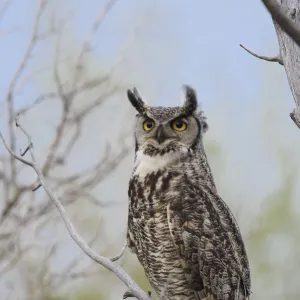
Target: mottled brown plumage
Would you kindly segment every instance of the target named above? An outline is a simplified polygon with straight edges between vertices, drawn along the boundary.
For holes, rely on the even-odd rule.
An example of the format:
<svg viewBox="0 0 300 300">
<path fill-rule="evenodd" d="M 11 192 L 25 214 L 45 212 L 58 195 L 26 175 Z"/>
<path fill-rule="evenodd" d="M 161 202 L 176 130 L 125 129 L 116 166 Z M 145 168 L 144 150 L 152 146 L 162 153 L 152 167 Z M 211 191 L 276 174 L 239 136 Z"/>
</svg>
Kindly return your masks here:
<svg viewBox="0 0 300 300">
<path fill-rule="evenodd" d="M 136 101 L 132 98 L 139 93 L 129 93 L 132 102 L 139 107 L 135 134 L 136 142 L 135 164 L 129 186 L 128 244 L 131 251 L 135 253 L 144 268 L 145 272 L 159 299 L 179 300 L 243 300 L 248 298 L 250 294 L 250 274 L 248 261 L 243 241 L 237 224 L 229 208 L 220 197 L 217 192 L 203 146 L 202 137 L 207 128 L 207 123 L 201 112 L 197 111 L 197 102 L 195 90 L 185 85 L 186 103 L 181 107 L 168 108 L 162 107 L 149 107 L 142 111 L 143 103 L 141 98 Z"/>
</svg>

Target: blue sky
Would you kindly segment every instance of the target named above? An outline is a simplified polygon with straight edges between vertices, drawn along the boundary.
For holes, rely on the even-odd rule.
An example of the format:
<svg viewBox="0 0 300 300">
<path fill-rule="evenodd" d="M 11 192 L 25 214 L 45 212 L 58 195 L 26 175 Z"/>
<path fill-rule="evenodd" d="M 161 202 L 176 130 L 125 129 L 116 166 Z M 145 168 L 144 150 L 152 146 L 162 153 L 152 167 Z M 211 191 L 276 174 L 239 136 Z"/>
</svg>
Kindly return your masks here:
<svg viewBox="0 0 300 300">
<path fill-rule="evenodd" d="M 134 32 L 134 37 L 124 55 L 125 61 L 118 71 L 123 76 L 124 94 L 118 101 L 123 101 L 120 111 L 131 108 L 125 97 L 125 87 L 136 86 L 152 105 L 179 105 L 182 84 L 191 84 L 197 91 L 199 100 L 208 118 L 210 129 L 205 140 L 217 141 L 225 155 L 223 171 L 215 175 L 222 196 L 236 212 L 241 205 L 242 211 L 238 219 L 243 229 L 248 228 L 245 222 L 251 222 L 253 214 L 258 212 L 264 197 L 275 190 L 282 181 L 278 161 L 279 153 L 283 148 L 289 151 L 289 163 L 300 167 L 300 159 L 298 154 L 299 132 L 288 116 L 295 106 L 289 89 L 283 67 L 275 63 L 270 63 L 256 59 L 239 47 L 240 43 L 257 53 L 269 56 L 278 55 L 278 44 L 271 18 L 260 1 L 248 1 L 234 0 L 230 1 L 168 0 L 119 0 L 105 19 L 92 41 L 93 53 L 90 66 L 93 71 L 109 70 L 119 58 L 120 49 Z M 25 51 L 29 38 L 36 2 L 32 0 L 13 0 L 0 24 L 0 94 L 3 101 L 9 82 Z M 61 17 L 72 14 L 67 33 L 64 37 L 62 53 L 75 52 L 104 4 L 104 0 L 51 0 L 52 10 Z M 106 229 L 117 228 L 114 233 L 108 232 L 117 237 L 124 228 L 128 179 L 132 165 L 132 156 L 121 165 L 116 176 L 105 182 L 98 191 L 102 198 L 109 200 L 124 199 L 124 205 L 108 211 Z M 117 116 L 113 112 L 101 117 L 93 117 L 82 147 L 73 158 L 75 167 L 99 156 L 95 144 L 103 142 L 100 138 L 114 137 L 113 129 L 107 131 L 105 125 Z M 36 144 L 41 143 L 50 138 L 47 114 L 52 113 L 52 122 L 57 118 L 57 111 L 46 111 L 27 121 L 26 126 L 33 136 Z M 44 89 L 49 89 L 49 78 L 40 75 L 16 96 L 16 106 L 22 106 L 31 101 Z M 35 69 L 51 62 L 54 45 L 51 40 L 37 48 L 25 76 Z M 71 246 L 73 255 L 80 252 L 70 239 L 64 238 Z M 217 170 L 223 163 L 210 159 L 213 170 Z M 5 114 L 0 100 L 0 126 L 4 123 L 2 118 Z M 69 248 L 59 262 L 69 259 Z M 121 123 L 115 122 L 111 126 L 118 131 Z"/>
<path fill-rule="evenodd" d="M 252 57 L 238 46 L 242 43 L 258 53 L 269 55 L 277 54 L 277 43 L 274 29 L 270 18 L 260 1 L 220 1 L 215 3 L 206 1 L 171 1 L 119 0 L 93 40 L 93 44 L 103 57 L 108 56 L 117 52 L 124 39 L 137 24 L 145 38 L 138 37 L 152 52 L 139 53 L 140 59 L 152 60 L 153 64 L 144 63 L 144 72 L 159 73 L 164 79 L 162 84 L 157 83 L 154 76 L 149 85 L 158 88 L 159 102 L 163 101 L 170 102 L 178 94 L 181 83 L 189 83 L 195 86 L 203 99 L 215 97 L 215 91 L 223 88 L 231 93 L 244 94 L 240 99 L 242 104 L 251 105 L 257 98 L 259 81 L 258 74 L 263 66 L 272 71 L 275 66 L 279 70 L 279 66 L 260 61 Z M 5 91 L 10 78 L 23 54 L 28 40 L 36 1 L 18 1 L 14 0 L 10 6 L 1 24 L 1 32 L 17 27 L 12 33 L 2 36 L 0 53 L 1 61 L 0 92 Z M 104 1 L 82 1 L 76 0 L 57 5 L 58 11 L 64 12 L 66 8 L 74 10 L 74 21 L 73 26 L 76 38 L 79 42 L 90 28 L 91 22 L 103 5 Z M 160 54 L 164 51 L 176 56 L 168 61 L 168 54 Z M 164 57 L 164 62 L 155 57 Z M 154 45 L 159 41 L 160 45 Z"/>
<path fill-rule="evenodd" d="M 125 88 L 136 85 L 151 105 L 179 105 L 182 84 L 189 84 L 196 88 L 199 100 L 208 118 L 210 129 L 207 139 L 218 141 L 226 155 L 229 166 L 234 163 L 236 170 L 232 174 L 228 166 L 229 178 L 242 180 L 244 184 L 250 180 L 259 187 L 253 192 L 259 194 L 259 200 L 278 179 L 275 171 L 276 150 L 264 137 L 276 134 L 275 138 L 284 147 L 293 141 L 297 132 L 288 115 L 294 107 L 293 100 L 287 82 L 283 67 L 275 63 L 270 63 L 254 58 L 239 47 L 240 43 L 260 54 L 272 56 L 278 54 L 278 45 L 271 18 L 260 1 L 241 1 L 235 0 L 227 2 L 156 0 L 118 0 L 90 43 L 94 49 L 91 66 L 95 69 L 110 69 L 120 57 L 120 50 L 134 32 L 134 37 L 125 54 L 125 61 L 119 72 L 123 74 L 124 96 L 118 100 L 129 108 L 125 95 Z M 1 35 L 0 60 L 0 94 L 4 97 L 11 77 L 24 54 L 32 25 L 36 1 L 15 1 L 11 3 L 1 24 L 1 32 L 16 28 L 12 33 Z M 89 30 L 93 21 L 104 5 L 104 1 L 56 1 L 51 2 L 53 11 L 61 18 L 72 12 L 72 18 L 63 40 L 62 52 L 67 53 L 76 50 Z M 33 100 L 48 83 L 49 77 L 41 81 L 41 74 L 16 96 L 16 106 L 21 106 Z M 51 51 L 55 46 L 51 40 L 37 48 L 25 74 L 48 63 Z M 257 161 L 261 165 L 260 182 L 255 182 Z M 48 122 L 47 118 L 40 123 L 39 130 Z M 43 134 L 38 141 L 44 141 L 49 135 Z M 268 124 L 261 131 L 261 125 L 266 119 Z M 57 113 L 53 112 L 52 121 L 57 119 Z M 267 117 L 270 110 L 273 118 Z M 35 129 L 35 121 L 31 120 Z M 240 185 L 240 193 L 244 185 Z M 92 151 L 88 146 L 87 151 Z"/>
</svg>

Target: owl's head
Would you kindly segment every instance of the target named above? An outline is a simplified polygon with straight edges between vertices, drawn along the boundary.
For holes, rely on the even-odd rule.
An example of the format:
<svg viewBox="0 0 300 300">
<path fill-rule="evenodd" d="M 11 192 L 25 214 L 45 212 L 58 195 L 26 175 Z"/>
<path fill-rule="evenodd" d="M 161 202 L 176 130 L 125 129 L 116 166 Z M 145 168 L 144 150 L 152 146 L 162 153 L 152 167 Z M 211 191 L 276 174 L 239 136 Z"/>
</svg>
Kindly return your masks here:
<svg viewBox="0 0 300 300">
<path fill-rule="evenodd" d="M 127 91 L 128 99 L 138 112 L 135 130 L 136 147 L 136 151 L 142 150 L 145 155 L 153 156 L 162 155 L 172 152 L 186 152 L 199 146 L 202 141 L 202 135 L 208 128 L 203 112 L 198 110 L 197 96 L 195 90 L 188 85 L 184 85 L 184 105 L 175 107 L 161 107 L 163 106 L 154 107 L 148 106 L 143 100 L 136 88 Z"/>
<path fill-rule="evenodd" d="M 202 135 L 208 128 L 203 112 L 198 110 L 197 96 L 195 90 L 189 86 L 184 85 L 184 102 L 183 106 L 173 107 L 152 107 L 147 105 L 143 100 L 136 88 L 127 91 L 128 98 L 138 112 L 135 131 L 136 145 L 136 151 L 142 150 L 145 155 L 154 156 L 160 156 L 172 152 L 186 152 L 199 146 L 202 140 Z"/>
</svg>

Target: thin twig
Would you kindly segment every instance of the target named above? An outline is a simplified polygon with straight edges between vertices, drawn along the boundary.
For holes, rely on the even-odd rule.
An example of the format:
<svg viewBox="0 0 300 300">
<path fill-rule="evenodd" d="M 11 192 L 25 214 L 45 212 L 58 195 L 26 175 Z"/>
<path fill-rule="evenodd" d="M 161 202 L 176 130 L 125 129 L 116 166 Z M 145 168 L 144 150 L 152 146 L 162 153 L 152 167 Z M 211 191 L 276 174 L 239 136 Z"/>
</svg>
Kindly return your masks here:
<svg viewBox="0 0 300 300">
<path fill-rule="evenodd" d="M 34 192 L 38 190 L 41 186 L 41 184 L 38 184 L 38 186 L 31 190 Z"/>
<path fill-rule="evenodd" d="M 7 151 L 16 159 L 29 166 L 33 168 L 38 177 L 40 182 L 48 196 L 53 202 L 57 208 L 60 214 L 71 237 L 77 244 L 81 248 L 83 252 L 93 260 L 106 268 L 114 273 L 128 288 L 130 293 L 140 300 L 151 300 L 148 294 L 142 291 L 129 275 L 118 265 L 108 258 L 98 255 L 95 251 L 91 249 L 83 239 L 77 232 L 74 226 L 67 215 L 65 210 L 63 206 L 52 190 L 47 184 L 43 174 L 41 170 L 37 165 L 34 153 L 34 147 L 32 143 L 31 138 L 28 133 L 24 130 L 20 124 L 18 126 L 27 137 L 29 146 L 31 144 L 30 151 L 32 162 L 26 160 L 14 153 L 7 143 L 1 131 L 0 132 L 0 136 Z"/>
<path fill-rule="evenodd" d="M 96 17 L 94 23 L 93 23 L 91 28 L 87 35 L 86 35 L 82 44 L 81 50 L 80 50 L 75 68 L 75 74 L 73 82 L 73 89 L 75 89 L 77 84 L 80 77 L 81 71 L 83 66 L 82 65 L 84 56 L 88 51 L 89 53 L 90 46 L 90 42 L 92 38 L 96 33 L 98 29 L 105 17 L 109 12 L 117 1 L 118 0 L 108 0 L 106 4 Z"/>
<path fill-rule="evenodd" d="M 46 0 L 40 0 L 35 18 L 32 32 L 29 43 L 27 47 L 24 55 L 18 67 L 11 80 L 9 85 L 6 100 L 8 109 L 9 123 L 11 125 L 15 117 L 14 106 L 14 93 L 15 87 L 20 77 L 24 71 L 29 60 L 32 52 L 35 46 L 38 39 L 39 22 L 46 5 Z M 9 125 L 10 147 L 14 153 L 16 147 L 15 143 L 16 141 L 14 129 L 13 127 Z M 16 174 L 16 170 L 15 163 L 12 156 L 11 158 L 11 175 L 12 181 L 15 181 Z"/>
<path fill-rule="evenodd" d="M 299 129 L 300 129 L 300 121 L 298 117 L 297 116 L 295 109 L 294 108 L 293 112 L 290 113 L 290 116 L 291 118 Z"/>
<path fill-rule="evenodd" d="M 67 97 L 63 87 L 59 72 L 59 61 L 60 45 L 60 41 L 62 37 L 62 29 L 59 35 L 56 47 L 54 66 L 54 78 L 58 91 L 58 95 L 60 98 L 62 106 L 62 115 L 59 123 L 56 129 L 55 137 L 52 143 L 51 143 L 49 151 L 46 160 L 42 168 L 42 172 L 45 176 L 48 174 L 51 165 L 55 157 L 57 151 L 60 145 L 67 122 L 68 115 L 71 103 L 71 99 Z"/>
<path fill-rule="evenodd" d="M 28 146 L 27 147 L 23 152 L 22 151 L 20 155 L 23 157 L 24 155 L 25 157 L 25 155 L 28 151 L 30 147 L 30 145 Z"/>
<path fill-rule="evenodd" d="M 99 27 L 103 21 L 105 17 L 109 12 L 117 1 L 118 0 L 109 0 L 104 7 L 97 16 L 91 28 L 89 33 L 85 36 L 82 48 L 81 47 L 81 51 L 79 55 L 79 61 L 80 61 L 85 51 L 89 48 L 89 44 L 92 37 L 97 31 Z"/>
<path fill-rule="evenodd" d="M 126 291 L 123 296 L 123 299 L 132 298 L 136 297 L 129 291 Z M 150 299 L 152 299 L 151 296 L 151 291 L 148 291 L 147 293 Z"/>
<path fill-rule="evenodd" d="M 285 32 L 294 40 L 296 44 L 300 47 L 300 28 L 283 12 L 280 6 L 277 2 L 276 0 L 262 0 L 263 3 L 267 9 L 270 13 L 272 17 Z"/>
<path fill-rule="evenodd" d="M 30 104 L 20 109 L 16 112 L 16 115 L 21 115 L 26 113 L 34 107 L 39 104 L 49 99 L 53 99 L 57 97 L 58 96 L 57 93 L 49 92 L 51 93 L 41 95 L 36 98 L 33 103 Z"/>
<path fill-rule="evenodd" d="M 121 250 L 119 254 L 116 256 L 112 258 L 110 258 L 112 262 L 113 261 L 114 262 L 120 259 L 124 254 L 126 250 L 127 246 L 127 241 L 126 241 Z"/>
<path fill-rule="evenodd" d="M 62 106 L 62 115 L 59 123 L 57 126 L 54 140 L 53 141 L 50 146 L 46 160 L 42 168 L 42 172 L 46 177 L 50 170 L 52 164 L 55 159 L 58 149 L 62 141 L 66 127 L 70 110 L 75 93 L 66 93 L 59 73 L 59 63 L 60 43 L 62 36 L 62 29 L 58 35 L 58 40 L 57 42 L 55 55 L 54 66 L 54 78 L 58 92 L 58 97 L 60 98 Z M 62 28 L 66 24 L 62 24 L 61 27 Z"/>
<path fill-rule="evenodd" d="M 7 217 L 13 208 L 16 206 L 22 195 L 25 190 L 25 188 L 21 187 L 22 188 L 18 188 L 12 198 L 8 200 L 5 207 L 2 212 L 0 219 L 0 225 L 2 225 L 4 221 Z M 23 163 L 27 164 L 24 159 L 24 163 L 22 160 Z M 0 136 L 2 139 L 1 135 L 1 131 L 0 134 Z"/>
<path fill-rule="evenodd" d="M 250 54 L 257 58 L 267 61 L 272 62 L 276 62 L 280 64 L 281 65 L 283 65 L 283 62 L 280 56 L 281 55 L 279 55 L 272 57 L 265 56 L 259 55 L 246 48 L 246 47 L 241 44 L 240 43 L 240 47 L 241 47 L 245 50 Z"/>
<path fill-rule="evenodd" d="M 0 23 L 2 20 L 3 16 L 4 16 L 7 9 L 11 2 L 10 0 L 5 0 L 2 4 L 1 2 L 0 11 Z"/>
<path fill-rule="evenodd" d="M 12 269 L 11 268 L 17 264 L 26 253 L 27 252 L 30 250 L 31 246 L 29 246 L 24 249 L 18 249 L 18 253 L 0 270 L 0 275 L 3 279 L 5 273 Z"/>
</svg>

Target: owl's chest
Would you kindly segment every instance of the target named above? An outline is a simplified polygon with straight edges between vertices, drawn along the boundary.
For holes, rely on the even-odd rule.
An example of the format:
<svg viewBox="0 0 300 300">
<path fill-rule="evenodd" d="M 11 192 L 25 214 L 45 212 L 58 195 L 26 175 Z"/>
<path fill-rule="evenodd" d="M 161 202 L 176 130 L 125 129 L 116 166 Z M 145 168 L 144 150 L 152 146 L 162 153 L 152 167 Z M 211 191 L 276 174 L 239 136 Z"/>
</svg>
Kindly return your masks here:
<svg viewBox="0 0 300 300">
<path fill-rule="evenodd" d="M 136 175 L 131 178 L 129 185 L 129 189 L 128 193 L 129 197 L 129 219 L 128 221 L 129 229 L 132 233 L 138 251 L 147 251 L 142 249 L 147 244 L 149 250 L 150 244 L 161 244 L 160 240 L 166 238 L 168 229 L 166 208 L 169 200 L 167 196 L 169 192 L 171 183 L 174 179 L 172 175 L 165 170 L 157 170 L 159 171 L 150 173 L 143 177 Z"/>
<path fill-rule="evenodd" d="M 145 257 L 157 257 L 164 258 L 164 250 L 174 247 L 168 224 L 167 215 L 167 206 L 170 200 L 172 202 L 171 191 L 177 174 L 171 173 L 165 170 L 159 170 L 159 171 L 151 173 L 144 177 L 134 176 L 131 178 L 129 186 L 129 210 L 128 227 L 130 238 L 133 243 L 138 256 L 142 259 L 145 260 Z M 147 260 L 141 263 L 148 266 Z"/>
<path fill-rule="evenodd" d="M 181 289 L 186 283 L 178 250 L 172 239 L 168 222 L 167 213 L 167 205 L 172 199 L 173 187 L 174 182 L 179 174 L 170 173 L 162 171 L 158 173 L 154 173 L 143 179 L 134 176 L 130 182 L 129 195 L 128 241 L 129 246 L 136 254 L 140 262 L 143 266 L 147 276 L 157 293 L 170 281 L 174 280 L 180 283 Z"/>
<path fill-rule="evenodd" d="M 169 240 L 173 244 L 169 229 L 167 214 L 167 207 L 170 202 L 174 200 L 180 189 L 180 182 L 183 174 L 178 169 L 162 168 L 155 171 L 150 172 L 145 175 L 136 174 L 130 179 L 128 192 L 129 200 L 129 205 L 128 228 L 136 245 L 140 243 L 144 245 L 148 243 L 159 244 L 166 240 L 169 244 Z M 141 251 L 142 246 L 138 247 Z"/>
<path fill-rule="evenodd" d="M 165 221 L 166 215 L 165 213 L 168 202 L 171 200 L 168 196 L 170 194 L 170 190 L 175 178 L 173 174 L 164 170 L 158 170 L 157 172 L 153 172 L 143 177 L 136 175 L 132 177 L 129 183 L 129 188 L 128 192 L 129 200 L 129 209 L 130 217 L 142 224 L 143 222 L 147 222 L 151 224 L 151 221 L 155 221 L 159 223 Z"/>
</svg>

